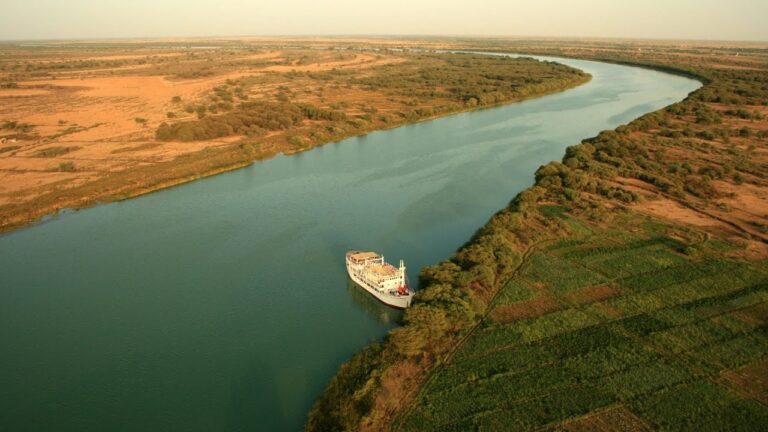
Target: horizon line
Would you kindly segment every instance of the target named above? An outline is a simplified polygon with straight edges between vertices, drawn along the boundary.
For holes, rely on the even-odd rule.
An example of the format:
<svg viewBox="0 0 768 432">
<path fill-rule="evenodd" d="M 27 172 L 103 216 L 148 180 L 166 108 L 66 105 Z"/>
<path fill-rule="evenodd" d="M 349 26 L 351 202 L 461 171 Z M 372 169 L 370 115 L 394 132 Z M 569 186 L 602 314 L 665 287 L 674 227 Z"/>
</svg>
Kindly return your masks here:
<svg viewBox="0 0 768 432">
<path fill-rule="evenodd" d="M 484 35 L 462 34 L 374 34 L 351 33 L 347 34 L 262 34 L 176 36 L 127 36 L 105 37 L 79 37 L 45 38 L 0 39 L 0 43 L 45 42 L 65 42 L 112 41 L 167 40 L 171 39 L 190 40 L 212 40 L 249 38 L 280 39 L 296 38 L 300 39 L 323 38 L 359 38 L 372 39 L 376 38 L 389 39 L 399 39 L 408 40 L 409 38 L 420 39 L 430 38 L 435 39 L 446 38 L 487 39 L 517 39 L 540 40 L 586 40 L 649 41 L 684 42 L 737 43 L 768 44 L 768 40 L 746 39 L 717 39 L 695 38 L 642 37 L 600 36 L 557 36 L 535 35 L 494 34 Z"/>
</svg>

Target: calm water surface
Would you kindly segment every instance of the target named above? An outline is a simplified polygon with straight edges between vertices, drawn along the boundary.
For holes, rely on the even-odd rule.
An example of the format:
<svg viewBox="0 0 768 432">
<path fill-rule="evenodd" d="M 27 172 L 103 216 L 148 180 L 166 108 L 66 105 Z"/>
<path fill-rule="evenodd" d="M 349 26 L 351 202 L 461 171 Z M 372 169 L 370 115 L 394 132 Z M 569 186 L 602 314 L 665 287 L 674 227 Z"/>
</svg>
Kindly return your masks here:
<svg viewBox="0 0 768 432">
<path fill-rule="evenodd" d="M 244 169 L 123 202 L 62 215 L 50 221 L 0 237 L 0 431 L 255 431 L 300 430 L 310 405 L 341 363 L 357 350 L 393 327 L 398 315 L 347 284 L 343 255 L 347 249 L 371 249 L 383 252 L 390 262 L 405 258 L 413 282 L 420 267 L 444 260 L 512 196 L 532 183 L 534 170 L 550 160 L 560 160 L 567 146 L 679 100 L 700 85 L 696 81 L 648 70 L 577 60 L 561 60 L 594 75 L 590 83 L 573 90 L 509 106 L 463 114 L 346 140 L 291 157 L 279 157 Z"/>
</svg>

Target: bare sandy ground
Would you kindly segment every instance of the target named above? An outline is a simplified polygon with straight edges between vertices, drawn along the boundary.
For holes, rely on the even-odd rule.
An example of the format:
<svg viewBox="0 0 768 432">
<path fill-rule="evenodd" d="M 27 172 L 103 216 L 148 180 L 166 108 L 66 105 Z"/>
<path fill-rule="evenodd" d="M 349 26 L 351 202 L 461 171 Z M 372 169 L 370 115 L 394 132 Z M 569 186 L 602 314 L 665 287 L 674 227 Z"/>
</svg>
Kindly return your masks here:
<svg viewBox="0 0 768 432">
<path fill-rule="evenodd" d="M 111 55 L 107 55 L 88 57 L 83 60 L 107 61 L 114 60 L 124 60 L 143 59 L 149 57 L 172 57 L 184 55 L 180 53 L 169 53 L 146 51 L 142 54 Z"/>
<path fill-rule="evenodd" d="M 36 96 L 49 95 L 51 90 L 39 89 L 17 88 L 15 89 L 0 89 L 0 98 L 12 98 L 25 97 Z"/>
<path fill-rule="evenodd" d="M 182 109 L 187 104 L 205 104 L 213 88 L 231 80 L 273 73 L 296 72 L 317 72 L 338 69 L 362 70 L 402 61 L 400 57 L 367 52 L 295 51 L 262 50 L 231 55 L 225 53 L 171 52 L 145 50 L 111 53 L 100 52 L 78 57 L 64 50 L 43 59 L 29 59 L 36 64 L 70 64 L 80 61 L 120 61 L 147 60 L 147 64 L 121 64 L 111 69 L 98 68 L 81 70 L 55 69 L 54 77 L 16 81 L 17 88 L 0 88 L 0 125 L 8 121 L 33 125 L 32 136 L 17 138 L 14 130 L 0 129 L 0 205 L 32 201 L 46 192 L 75 187 L 91 182 L 97 182 L 106 175 L 148 165 L 172 161 L 181 156 L 209 149 L 229 146 L 240 137 L 200 142 L 159 142 L 154 139 L 154 131 L 161 122 L 196 118 Z M 210 76 L 189 79 L 145 73 L 164 67 L 167 61 L 186 63 L 194 67 L 211 62 L 200 55 L 217 56 L 233 65 Z M 322 98 L 313 94 L 318 89 L 310 86 L 305 97 L 315 102 L 328 97 L 328 103 L 355 92 L 329 89 Z M 249 96 L 259 97 L 275 90 L 276 85 L 266 84 L 249 89 Z M 169 121 L 167 112 L 173 112 L 176 118 Z M 182 103 L 173 103 L 174 96 L 181 98 Z M 305 55 L 310 61 L 295 60 Z M 360 95 L 361 102 L 371 95 Z M 57 154 L 63 148 L 67 151 Z"/>
<path fill-rule="evenodd" d="M 631 206 L 635 211 L 683 225 L 695 226 L 713 233 L 724 233 L 745 243 L 745 248 L 739 254 L 754 259 L 768 258 L 768 235 L 763 228 L 768 222 L 768 189 L 762 186 L 747 183 L 739 185 L 724 181 L 712 181 L 721 196 L 711 202 L 699 201 L 696 208 L 684 205 L 678 200 L 660 193 L 656 187 L 636 179 L 618 177 L 613 180 L 618 186 L 636 193 L 642 197 L 641 201 Z M 746 233 L 750 238 L 743 238 Z"/>
<path fill-rule="evenodd" d="M 722 223 L 710 217 L 705 216 L 689 208 L 683 206 L 679 203 L 671 199 L 658 197 L 656 199 L 644 201 L 633 206 L 634 210 L 654 216 L 686 224 L 702 227 L 707 227 L 722 226 Z"/>
</svg>

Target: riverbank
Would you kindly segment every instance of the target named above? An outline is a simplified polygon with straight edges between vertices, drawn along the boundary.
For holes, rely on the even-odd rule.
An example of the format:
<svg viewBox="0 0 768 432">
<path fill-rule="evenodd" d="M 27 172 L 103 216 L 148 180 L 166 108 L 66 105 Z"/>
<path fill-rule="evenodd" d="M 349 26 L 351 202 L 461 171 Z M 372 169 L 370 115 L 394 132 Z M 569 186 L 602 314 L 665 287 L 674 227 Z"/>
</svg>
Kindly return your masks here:
<svg viewBox="0 0 768 432">
<path fill-rule="evenodd" d="M 63 209 L 79 209 L 106 202 L 122 200 L 235 169 L 282 154 L 292 154 L 351 137 L 469 111 L 517 102 L 569 89 L 588 82 L 591 77 L 571 68 L 524 59 L 502 60 L 469 55 L 414 53 L 359 54 L 352 55 L 299 51 L 270 51 L 258 55 L 260 63 L 246 70 L 236 69 L 252 63 L 235 63 L 198 83 L 182 65 L 166 66 L 177 75 L 135 78 L 157 87 L 175 86 L 162 94 L 179 93 L 171 98 L 144 102 L 142 115 L 128 125 L 107 119 L 90 127 L 77 126 L 65 120 L 49 120 L 67 116 L 65 109 L 73 97 L 88 101 L 81 90 L 71 90 L 68 76 L 50 82 L 22 81 L 23 76 L 4 78 L 21 80 L 11 91 L 17 93 L 45 87 L 44 93 L 10 99 L 21 106 L 0 114 L 6 129 L 2 136 L 15 141 L 13 146 L 0 146 L 0 171 L 7 185 L 0 195 L 0 232 L 7 232 Z M 76 83 L 95 95 L 93 104 L 103 104 L 113 87 L 131 85 L 128 77 L 108 78 L 98 75 Z M 122 100 L 142 97 L 138 94 L 115 95 L 113 108 L 121 108 Z M 46 108 L 45 119 L 29 105 L 37 97 Z M 163 58 L 149 57 L 143 61 L 162 61 L 144 73 L 161 73 Z M 54 125 L 33 124 L 40 121 L 52 121 Z M 253 61 L 250 53 L 241 61 Z"/>
<path fill-rule="evenodd" d="M 330 383 L 310 414 L 306 430 L 459 430 L 515 426 L 518 430 L 577 427 L 599 421 L 643 428 L 718 424 L 724 427 L 753 427 L 766 420 L 765 407 L 754 402 L 765 389 L 755 384 L 744 392 L 731 384 L 750 374 L 764 374 L 768 342 L 763 333 L 766 272 L 766 212 L 749 210 L 768 190 L 765 171 L 766 145 L 764 71 L 694 66 L 689 63 L 639 59 L 636 49 L 623 55 L 596 47 L 541 50 L 509 43 L 508 51 L 595 59 L 667 69 L 700 77 L 706 84 L 685 100 L 569 148 L 562 163 L 551 163 L 537 170 L 535 185 L 517 196 L 448 261 L 424 269 L 420 276 L 422 290 L 405 316 L 405 325 L 391 332 L 382 344 L 375 344 L 353 357 Z M 701 279 L 712 263 L 742 284 Z M 706 308 L 727 311 L 739 324 L 728 333 Z M 639 393 L 630 391 L 632 373 L 655 381 Z M 694 344 L 675 343 L 674 334 L 689 334 L 695 328 Z M 661 371 L 682 352 L 689 360 L 672 365 L 677 374 Z M 707 393 L 709 416 L 693 406 Z M 697 321 L 681 317 L 693 310 L 704 314 Z M 750 346 L 750 350 L 728 351 L 735 346 Z M 655 358 L 641 355 L 646 351 L 659 351 Z"/>
<path fill-rule="evenodd" d="M 103 428 L 151 429 L 168 424 L 190 431 L 231 430 L 300 430 L 316 396 L 345 360 L 372 340 L 380 339 L 399 322 L 369 295 L 349 287 L 342 257 L 350 249 L 374 249 L 393 259 L 405 259 L 415 284 L 417 269 L 447 258 L 514 193 L 530 186 L 532 169 L 560 157 L 568 144 L 617 126 L 642 113 L 681 99 L 699 85 L 694 81 L 644 70 L 593 62 L 568 61 L 594 77 L 589 83 L 559 94 L 373 133 L 290 156 L 280 156 L 234 171 L 127 200 L 62 215 L 47 222 L 0 236 L 0 272 L 5 277 L 0 299 L 7 313 L 2 314 L 0 374 L 0 399 L 13 415 L 2 420 L 7 429 L 80 430 L 94 423 Z M 43 404 L 55 404 L 59 409 L 37 412 Z"/>
</svg>

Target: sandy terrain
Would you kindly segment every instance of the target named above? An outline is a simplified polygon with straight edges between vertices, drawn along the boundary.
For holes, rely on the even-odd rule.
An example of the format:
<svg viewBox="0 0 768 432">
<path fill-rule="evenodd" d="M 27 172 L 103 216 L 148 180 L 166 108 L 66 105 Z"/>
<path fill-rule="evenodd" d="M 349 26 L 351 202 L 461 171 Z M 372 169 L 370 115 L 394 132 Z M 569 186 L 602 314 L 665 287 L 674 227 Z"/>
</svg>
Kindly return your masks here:
<svg viewBox="0 0 768 432">
<path fill-rule="evenodd" d="M 16 89 L 0 89 L 0 101 L 4 98 L 13 98 L 22 97 L 37 96 L 46 95 L 50 94 L 50 90 L 42 89 L 18 88 Z"/>
<path fill-rule="evenodd" d="M 216 156 L 233 162 L 218 162 L 237 166 L 230 153 L 236 152 L 235 143 L 244 137 L 192 142 L 160 142 L 155 140 L 155 131 L 161 123 L 197 119 L 190 107 L 211 106 L 217 87 L 244 79 L 257 84 L 247 84 L 244 91 L 249 100 L 273 100 L 287 88 L 291 99 L 324 106 L 341 102 L 349 114 L 364 114 L 362 109 L 375 103 L 380 113 L 403 108 L 403 102 L 392 102 L 391 96 L 346 86 L 328 86 L 325 82 L 305 76 L 297 78 L 285 75 L 294 72 L 353 71 L 361 76 L 376 67 L 406 61 L 398 54 L 328 50 L 220 49 L 190 50 L 185 48 L 147 49 L 129 47 L 114 51 L 64 48 L 47 51 L 14 52 L 0 51 L 0 66 L 3 60 L 29 64 L 32 72 L 19 74 L 0 69 L 0 84 L 13 83 L 0 88 L 0 126 L 16 123 L 21 126 L 0 128 L 0 205 L 32 206 L 44 195 L 99 182 L 116 173 L 128 173 L 143 167 L 172 163 L 180 157 L 199 154 L 204 150 L 221 150 Z M 268 132 L 257 150 L 269 154 L 295 151 L 276 140 L 280 132 Z M 205 171 L 203 158 L 189 167 L 190 174 Z M 119 185 L 119 180 L 111 180 L 111 190 Z M 44 206 L 59 206 L 51 201 Z"/>
<path fill-rule="evenodd" d="M 758 175 L 750 174 L 750 168 L 738 168 L 739 160 L 730 156 L 737 151 L 755 167 L 768 165 L 768 148 L 761 139 L 755 139 L 755 134 L 768 129 L 768 108 L 764 106 L 744 105 L 737 106 L 719 103 L 706 103 L 707 107 L 719 113 L 720 119 L 717 128 L 727 128 L 732 131 L 728 140 L 718 139 L 704 139 L 700 137 L 678 138 L 672 141 L 677 145 L 669 145 L 659 148 L 666 160 L 686 162 L 697 168 L 691 175 L 702 174 L 699 170 L 704 167 L 719 167 L 722 173 L 708 181 L 716 192 L 715 196 L 704 199 L 687 192 L 684 198 L 670 194 L 663 194 L 652 184 L 636 179 L 617 177 L 612 180 L 615 185 L 636 193 L 641 199 L 639 203 L 633 204 L 633 209 L 647 214 L 676 222 L 705 228 L 710 233 L 720 232 L 745 238 L 750 244 L 743 254 L 758 258 L 764 255 L 768 241 L 768 184 Z M 707 129 L 708 125 L 700 125 L 692 114 L 675 121 L 673 129 L 691 128 L 695 131 Z M 630 135 L 633 139 L 652 142 L 654 132 L 634 132 Z M 758 117 L 744 119 L 726 112 L 738 109 Z M 744 137 L 738 132 L 746 128 L 750 134 Z M 742 179 L 736 183 L 736 176 Z M 736 61 L 735 57 L 728 61 Z"/>
<path fill-rule="evenodd" d="M 149 57 L 173 57 L 183 55 L 180 53 L 170 53 L 154 52 L 148 51 L 143 54 L 114 55 L 108 55 L 88 57 L 83 60 L 107 61 L 112 60 L 124 60 L 143 59 Z"/>
<path fill-rule="evenodd" d="M 654 216 L 673 221 L 701 227 L 712 226 L 723 226 L 720 222 L 715 219 L 705 216 L 698 212 L 683 206 L 677 201 L 667 198 L 659 198 L 652 200 L 644 201 L 633 206 L 634 210 Z"/>
<path fill-rule="evenodd" d="M 401 62 L 404 60 L 400 58 L 379 58 L 378 56 L 369 54 L 358 54 L 354 59 L 326 62 L 307 65 L 291 65 L 271 66 L 261 69 L 262 71 L 281 72 L 299 71 L 306 72 L 312 72 L 330 70 L 337 68 L 347 68 L 351 66 L 358 67 L 363 66 L 370 67 Z"/>
</svg>

